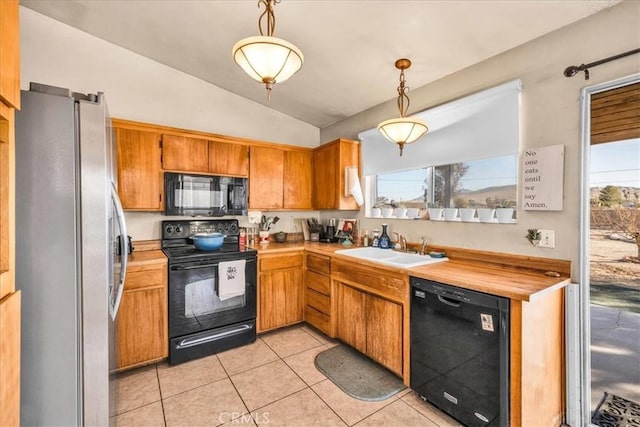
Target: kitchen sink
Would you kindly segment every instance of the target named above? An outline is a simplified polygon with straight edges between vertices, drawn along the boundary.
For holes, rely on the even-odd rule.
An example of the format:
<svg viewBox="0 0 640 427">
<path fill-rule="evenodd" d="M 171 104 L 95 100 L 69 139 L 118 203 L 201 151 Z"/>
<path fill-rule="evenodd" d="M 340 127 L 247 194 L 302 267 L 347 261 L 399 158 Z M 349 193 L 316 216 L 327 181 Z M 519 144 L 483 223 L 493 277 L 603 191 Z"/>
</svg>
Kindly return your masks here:
<svg viewBox="0 0 640 427">
<path fill-rule="evenodd" d="M 433 258 L 428 255 L 422 255 L 403 252 L 397 252 L 392 250 L 369 247 L 361 247 L 359 248 L 338 250 L 334 253 L 338 254 L 350 256 L 382 264 L 404 268 L 409 268 L 446 261 L 449 259 L 445 257 L 441 258 Z"/>
</svg>

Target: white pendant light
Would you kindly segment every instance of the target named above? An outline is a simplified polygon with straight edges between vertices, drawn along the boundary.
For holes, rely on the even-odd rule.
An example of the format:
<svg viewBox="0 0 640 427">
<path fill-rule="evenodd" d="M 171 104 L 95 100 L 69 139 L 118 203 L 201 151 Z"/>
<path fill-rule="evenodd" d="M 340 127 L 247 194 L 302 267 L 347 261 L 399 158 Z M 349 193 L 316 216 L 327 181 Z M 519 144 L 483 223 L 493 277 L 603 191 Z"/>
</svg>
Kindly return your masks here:
<svg viewBox="0 0 640 427">
<path fill-rule="evenodd" d="M 302 52 L 294 45 L 285 40 L 273 36 L 275 25 L 275 18 L 272 7 L 280 0 L 258 0 L 258 7 L 264 3 L 266 9 L 259 18 L 259 29 L 261 35 L 245 38 L 236 43 L 232 50 L 234 61 L 250 76 L 257 81 L 265 84 L 269 100 L 273 84 L 282 83 L 298 71 L 302 66 L 304 59 Z M 262 21 L 266 15 L 267 21 L 267 35 L 263 34 Z"/>
<path fill-rule="evenodd" d="M 428 132 L 428 127 L 424 121 L 417 118 L 405 117 L 410 101 L 406 92 L 408 88 L 405 85 L 404 70 L 411 66 L 411 60 L 404 58 L 398 59 L 395 63 L 396 68 L 401 69 L 400 78 L 400 84 L 397 89 L 398 93 L 397 105 L 400 113 L 400 117 L 391 119 L 381 122 L 378 126 L 378 130 L 391 142 L 398 144 L 400 151 L 402 157 L 404 145 L 414 142 Z"/>
</svg>

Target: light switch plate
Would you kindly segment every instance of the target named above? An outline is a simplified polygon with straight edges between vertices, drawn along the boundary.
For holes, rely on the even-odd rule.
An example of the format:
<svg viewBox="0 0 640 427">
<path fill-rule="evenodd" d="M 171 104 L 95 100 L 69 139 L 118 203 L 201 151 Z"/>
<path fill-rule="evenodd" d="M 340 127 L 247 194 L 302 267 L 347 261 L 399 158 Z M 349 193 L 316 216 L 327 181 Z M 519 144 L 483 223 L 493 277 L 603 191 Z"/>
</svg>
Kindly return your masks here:
<svg viewBox="0 0 640 427">
<path fill-rule="evenodd" d="M 539 243 L 538 242 L 538 247 L 551 248 L 555 248 L 555 231 L 553 230 L 539 230 L 539 231 L 541 235 L 541 239 Z"/>
</svg>

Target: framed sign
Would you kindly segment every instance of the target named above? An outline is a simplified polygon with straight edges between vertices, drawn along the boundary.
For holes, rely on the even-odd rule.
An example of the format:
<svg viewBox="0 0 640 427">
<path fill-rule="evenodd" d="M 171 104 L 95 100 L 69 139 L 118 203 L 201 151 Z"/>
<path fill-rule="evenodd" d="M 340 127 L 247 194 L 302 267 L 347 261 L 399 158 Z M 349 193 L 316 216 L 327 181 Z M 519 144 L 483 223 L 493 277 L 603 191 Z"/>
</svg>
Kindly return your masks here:
<svg viewBox="0 0 640 427">
<path fill-rule="evenodd" d="M 556 145 L 529 149 L 525 150 L 522 156 L 521 169 L 521 205 L 523 210 L 562 211 L 563 207 L 564 165 L 564 145 Z"/>
</svg>

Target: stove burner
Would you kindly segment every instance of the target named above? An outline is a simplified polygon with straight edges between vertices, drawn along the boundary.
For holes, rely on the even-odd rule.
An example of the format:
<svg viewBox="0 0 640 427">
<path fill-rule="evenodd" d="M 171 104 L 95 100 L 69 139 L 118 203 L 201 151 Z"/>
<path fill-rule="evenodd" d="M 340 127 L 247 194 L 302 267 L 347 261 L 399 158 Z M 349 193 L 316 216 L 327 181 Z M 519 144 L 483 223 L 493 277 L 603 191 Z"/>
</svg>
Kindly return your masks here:
<svg viewBox="0 0 640 427">
<path fill-rule="evenodd" d="M 231 254 L 240 254 L 248 252 L 256 252 L 252 249 L 239 246 L 239 228 L 238 221 L 234 219 L 224 219 L 222 220 L 172 220 L 162 221 L 162 248 L 171 261 L 194 258 L 205 257 L 210 258 L 227 257 Z M 196 249 L 191 238 L 194 234 L 202 232 L 218 232 L 225 235 L 223 245 L 219 250 L 211 251 L 205 251 Z"/>
</svg>

